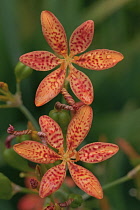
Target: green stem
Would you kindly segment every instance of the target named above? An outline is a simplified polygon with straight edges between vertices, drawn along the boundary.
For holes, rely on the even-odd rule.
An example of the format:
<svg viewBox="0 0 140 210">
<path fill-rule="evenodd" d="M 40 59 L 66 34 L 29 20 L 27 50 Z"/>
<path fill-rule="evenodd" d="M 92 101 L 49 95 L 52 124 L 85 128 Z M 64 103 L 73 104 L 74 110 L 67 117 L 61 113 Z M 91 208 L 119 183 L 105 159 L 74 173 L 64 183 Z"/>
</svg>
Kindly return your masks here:
<svg viewBox="0 0 140 210">
<path fill-rule="evenodd" d="M 34 194 L 38 194 L 38 191 L 34 191 L 30 189 L 22 187 L 20 187 L 20 191 L 21 193 Z"/>
<path fill-rule="evenodd" d="M 19 106 L 18 107 L 22 113 L 26 116 L 29 121 L 31 121 L 36 130 L 39 131 L 40 129 L 38 124 L 36 120 L 27 108 L 22 104 Z"/>
<path fill-rule="evenodd" d="M 38 124 L 36 120 L 30 112 L 22 103 L 21 101 L 21 103 L 18 107 L 20 110 L 26 117 L 29 121 L 31 121 L 36 130 L 39 131 L 40 129 Z M 20 99 L 21 97 L 20 82 L 17 81 L 16 84 L 16 93 L 19 97 Z"/>
<path fill-rule="evenodd" d="M 128 175 L 125 176 L 120 178 L 112 182 L 107 184 L 102 187 L 103 189 L 104 190 L 105 190 L 116 185 L 120 184 L 129 180 L 133 178 L 128 177 Z"/>
<path fill-rule="evenodd" d="M 38 194 L 38 191 L 35 191 L 28 188 L 22 187 L 14 183 L 12 183 L 13 193 L 13 195 L 20 192 L 22 193 L 33 194 Z"/>
<path fill-rule="evenodd" d="M 113 187 L 117 185 L 125 182 L 131 180 L 129 179 L 133 179 L 136 174 L 140 171 L 140 165 L 137 166 L 130 171 L 129 170 L 128 174 L 110 183 L 105 185 L 102 187 L 104 191 L 105 190 L 109 188 Z M 91 196 L 89 195 L 85 193 L 86 194 L 82 194 L 84 195 L 82 196 L 85 201 L 87 199 Z"/>
<path fill-rule="evenodd" d="M 16 92 L 21 95 L 20 86 L 20 82 L 16 82 Z"/>
<path fill-rule="evenodd" d="M 129 172 L 128 173 L 127 175 L 123 176 L 123 177 L 116 180 L 110 183 L 103 186 L 103 190 L 105 190 L 109 188 L 122 183 L 131 180 L 129 179 L 133 179 L 137 172 L 140 171 L 140 165 L 137 166 Z"/>
</svg>

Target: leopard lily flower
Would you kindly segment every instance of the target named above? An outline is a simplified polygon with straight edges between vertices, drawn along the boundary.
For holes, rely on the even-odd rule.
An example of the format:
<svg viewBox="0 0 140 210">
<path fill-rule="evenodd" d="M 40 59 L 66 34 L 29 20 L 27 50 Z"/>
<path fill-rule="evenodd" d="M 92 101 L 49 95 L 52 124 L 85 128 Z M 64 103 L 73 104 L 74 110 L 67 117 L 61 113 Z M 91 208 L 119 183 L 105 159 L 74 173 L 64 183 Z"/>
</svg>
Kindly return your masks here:
<svg viewBox="0 0 140 210">
<path fill-rule="evenodd" d="M 61 163 L 51 168 L 46 172 L 42 178 L 39 191 L 39 195 L 43 198 L 50 195 L 54 192 L 59 189 L 65 178 L 66 174 L 66 164 L 76 185 L 88 194 L 97 198 L 100 199 L 103 197 L 102 187 L 96 177 L 88 170 L 83 167 L 76 164 L 73 162 L 82 161 L 88 163 L 97 163 L 105 160 L 109 158 L 115 154 L 118 150 L 118 146 L 110 143 L 96 142 L 88 144 L 83 147 L 78 151 L 75 150 L 78 146 L 84 139 L 88 133 L 91 126 L 92 120 L 92 108 L 87 105 L 84 105 L 79 109 L 72 119 L 68 127 L 66 138 L 66 150 L 63 146 L 64 142 L 62 131 L 58 124 L 52 119 L 48 116 L 44 115 L 39 118 L 39 122 L 42 132 L 46 133 L 46 141 L 49 145 L 53 147 L 59 151 L 58 153 L 53 150 L 49 147 L 39 142 L 27 140 L 21 143 L 14 145 L 14 149 L 18 154 L 27 159 L 36 163 L 45 164 L 53 163 L 58 160 L 62 160 Z"/>
<path fill-rule="evenodd" d="M 36 51 L 30 52 L 25 54 L 20 57 L 20 61 L 26 65 L 38 71 L 47 71 L 52 69 L 59 65 L 61 66 L 51 73 L 42 80 L 37 89 L 35 98 L 35 102 L 36 106 L 40 106 L 46 103 L 58 95 L 64 85 L 65 81 L 69 81 L 72 90 L 79 100 L 83 101 L 84 103 L 88 105 L 92 103 L 94 96 L 92 84 L 89 78 L 82 72 L 76 69 L 72 64 L 73 63 L 85 68 L 93 70 L 102 70 L 110 68 L 114 66 L 123 59 L 123 55 L 116 51 L 105 49 L 99 49 L 90 51 L 78 56 L 75 56 L 85 51 L 89 46 L 91 44 L 94 32 L 94 23 L 91 19 L 85 22 L 75 29 L 70 38 L 69 45 L 69 49 L 70 53 L 68 53 L 68 44 L 66 34 L 64 28 L 54 14 L 49 11 L 43 11 L 41 14 L 41 21 L 43 34 L 46 40 L 50 46 L 58 56 L 57 56 L 50 52 L 46 51 Z"/>
</svg>

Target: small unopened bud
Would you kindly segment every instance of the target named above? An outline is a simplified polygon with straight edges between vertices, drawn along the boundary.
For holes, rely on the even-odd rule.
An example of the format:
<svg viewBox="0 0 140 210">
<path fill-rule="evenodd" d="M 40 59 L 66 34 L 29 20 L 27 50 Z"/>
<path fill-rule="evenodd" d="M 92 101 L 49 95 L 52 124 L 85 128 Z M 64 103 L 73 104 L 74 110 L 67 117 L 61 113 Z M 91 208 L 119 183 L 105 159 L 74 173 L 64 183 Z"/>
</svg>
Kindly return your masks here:
<svg viewBox="0 0 140 210">
<path fill-rule="evenodd" d="M 37 180 L 32 178 L 31 180 L 30 178 L 30 184 L 32 189 L 36 189 L 38 186 L 38 181 Z"/>
<path fill-rule="evenodd" d="M 17 81 L 18 82 L 19 82 L 24 79 L 30 76 L 33 70 L 29 67 L 20 62 L 18 62 L 15 68 L 15 73 Z"/>
<path fill-rule="evenodd" d="M 3 82 L 0 82 L 0 88 L 5 91 L 8 92 L 9 91 L 8 86 L 8 84 Z"/>
</svg>

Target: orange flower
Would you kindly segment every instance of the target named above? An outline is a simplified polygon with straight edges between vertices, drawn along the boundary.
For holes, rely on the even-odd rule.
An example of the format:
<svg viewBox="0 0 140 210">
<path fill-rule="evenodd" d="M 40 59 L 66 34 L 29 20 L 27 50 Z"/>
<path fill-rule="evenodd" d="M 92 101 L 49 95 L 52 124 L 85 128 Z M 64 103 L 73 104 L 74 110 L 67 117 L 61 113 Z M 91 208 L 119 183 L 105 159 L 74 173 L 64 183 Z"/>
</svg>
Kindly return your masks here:
<svg viewBox="0 0 140 210">
<path fill-rule="evenodd" d="M 41 71 L 47 71 L 52 69 L 59 65 L 61 66 L 43 79 L 40 84 L 38 88 L 36 93 L 35 102 L 36 106 L 40 106 L 46 103 L 58 95 L 64 85 L 65 80 L 69 81 L 72 90 L 77 97 L 86 104 L 91 104 L 94 96 L 92 84 L 90 80 L 86 75 L 75 68 L 72 64 L 73 63 L 85 68 L 93 70 L 102 70 L 110 68 L 117 64 L 117 63 L 123 59 L 123 55 L 120 53 L 112 50 L 104 49 L 99 49 L 87 52 L 78 56 L 74 56 L 85 51 L 89 46 L 91 44 L 94 32 L 94 22 L 91 20 L 86 21 L 78 27 L 76 29 L 71 35 L 69 43 L 70 52 L 68 55 L 68 45 L 65 31 L 63 27 L 59 21 L 51 12 L 47 11 L 43 11 L 41 14 L 41 21 L 43 34 L 46 40 L 51 47 L 59 57 L 55 56 L 54 54 L 47 51 L 35 51 L 25 54 L 20 57 L 20 61 L 26 65 L 36 70 Z"/>
<path fill-rule="evenodd" d="M 51 146 L 58 150 L 58 154 L 49 147 L 38 142 L 32 141 L 25 141 L 21 143 L 14 145 L 14 149 L 18 154 L 27 159 L 34 162 L 39 163 L 46 164 L 55 162 L 57 160 L 62 160 L 62 163 L 55 166 L 49 169 L 44 175 L 41 181 L 39 192 L 40 197 L 44 198 L 59 189 L 64 180 L 66 173 L 66 164 L 68 167 L 71 175 L 76 185 L 88 194 L 97 198 L 100 199 L 104 196 L 99 182 L 95 176 L 89 171 L 81 166 L 73 163 L 79 161 L 83 161 L 87 163 L 97 163 L 105 160 L 109 158 L 115 154 L 118 150 L 118 146 L 110 143 L 96 142 L 88 144 L 83 147 L 78 151 L 75 150 L 78 146 L 84 139 L 88 133 L 91 126 L 92 120 L 92 108 L 87 105 L 84 105 L 79 109 L 72 119 L 68 127 L 66 138 L 66 151 L 62 144 L 65 145 L 63 136 L 62 131 L 58 124 L 54 120 L 49 117 L 45 115 L 41 116 L 39 120 L 39 123 L 41 127 L 41 131 L 46 134 L 46 142 Z"/>
</svg>

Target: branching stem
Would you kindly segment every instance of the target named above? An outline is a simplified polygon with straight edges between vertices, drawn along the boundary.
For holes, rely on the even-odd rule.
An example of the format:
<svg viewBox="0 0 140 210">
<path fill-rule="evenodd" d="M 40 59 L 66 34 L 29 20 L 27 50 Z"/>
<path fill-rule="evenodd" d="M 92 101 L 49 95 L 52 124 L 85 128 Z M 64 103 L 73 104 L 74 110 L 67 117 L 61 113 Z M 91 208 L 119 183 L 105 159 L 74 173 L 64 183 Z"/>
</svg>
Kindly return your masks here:
<svg viewBox="0 0 140 210">
<path fill-rule="evenodd" d="M 127 173 L 128 174 L 112 182 L 107 184 L 102 187 L 104 189 L 102 190 L 107 190 L 109 188 L 113 187 L 117 185 L 125 182 L 130 180 L 134 178 L 134 177 L 140 170 L 140 165 L 137 165 L 137 166 Z M 85 193 L 86 194 L 82 194 L 84 195 L 82 196 L 85 201 L 87 199 L 91 196 L 89 195 Z"/>
</svg>

